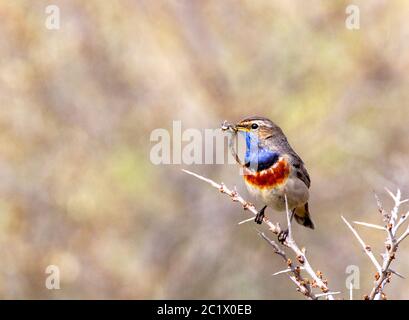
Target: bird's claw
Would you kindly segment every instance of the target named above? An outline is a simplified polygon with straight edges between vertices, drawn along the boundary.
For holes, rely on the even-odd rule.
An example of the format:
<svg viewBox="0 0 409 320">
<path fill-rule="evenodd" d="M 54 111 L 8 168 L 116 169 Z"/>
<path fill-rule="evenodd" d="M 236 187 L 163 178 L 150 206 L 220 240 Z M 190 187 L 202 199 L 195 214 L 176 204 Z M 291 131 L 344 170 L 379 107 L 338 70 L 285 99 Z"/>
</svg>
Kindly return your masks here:
<svg viewBox="0 0 409 320">
<path fill-rule="evenodd" d="M 262 214 L 258 213 L 255 218 L 255 221 L 257 224 L 261 224 L 263 222 L 264 214 Z"/>
<path fill-rule="evenodd" d="M 263 221 L 265 215 L 264 210 L 265 212 L 266 207 L 263 207 L 257 214 L 255 218 L 255 222 L 258 224 L 261 224 Z"/>
<path fill-rule="evenodd" d="M 280 231 L 279 235 L 278 233 L 278 240 L 282 245 L 285 242 L 287 237 L 289 233 L 289 230 L 287 229 L 283 231 Z"/>
</svg>

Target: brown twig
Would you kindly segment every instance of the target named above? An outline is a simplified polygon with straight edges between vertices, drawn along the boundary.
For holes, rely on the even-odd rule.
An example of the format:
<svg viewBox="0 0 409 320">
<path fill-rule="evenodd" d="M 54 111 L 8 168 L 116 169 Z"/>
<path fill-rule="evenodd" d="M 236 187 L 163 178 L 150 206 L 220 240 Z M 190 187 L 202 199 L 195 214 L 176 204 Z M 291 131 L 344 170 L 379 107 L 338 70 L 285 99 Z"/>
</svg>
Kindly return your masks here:
<svg viewBox="0 0 409 320">
<path fill-rule="evenodd" d="M 288 258 L 284 250 L 283 251 L 275 241 L 270 239 L 262 232 L 258 230 L 258 234 L 264 239 L 273 247 L 273 251 L 284 259 L 289 269 L 282 270 L 273 274 L 276 275 L 286 273 L 291 273 L 289 277 L 296 285 L 298 291 L 304 294 L 307 298 L 314 300 L 318 298 L 313 292 L 311 287 L 309 281 L 302 276 L 300 271 L 305 269 L 303 267 L 297 266 L 293 263 L 291 259 Z"/>
<path fill-rule="evenodd" d="M 362 239 L 357 232 L 343 216 L 342 218 L 349 228 L 357 238 L 374 265 L 376 269 L 375 280 L 374 285 L 369 295 L 364 296 L 369 300 L 374 300 L 387 299 L 384 291 L 386 284 L 390 282 L 393 273 L 394 274 L 402 278 L 400 274 L 390 268 L 392 261 L 396 258 L 396 254 L 399 245 L 409 234 L 409 225 L 407 228 L 399 237 L 397 233 L 408 217 L 409 213 L 403 214 L 399 217 L 399 211 L 400 205 L 408 201 L 409 199 L 401 200 L 401 193 L 398 188 L 396 195 L 388 190 L 387 191 L 394 201 L 394 206 L 391 212 L 387 212 L 383 207 L 379 197 L 375 195 L 379 211 L 386 226 L 380 226 L 362 222 L 354 222 L 357 224 L 386 231 L 385 251 L 382 255 L 383 260 L 381 265 L 376 259 L 371 249 Z"/>
<path fill-rule="evenodd" d="M 283 244 L 286 247 L 292 250 L 296 256 L 296 261 L 292 261 L 288 258 L 286 253 L 280 247 L 277 243 L 271 240 L 263 233 L 258 234 L 267 241 L 273 248 L 274 252 L 284 258 L 291 273 L 290 278 L 296 285 L 298 290 L 299 291 L 310 299 L 318 299 L 320 296 L 330 300 L 334 299 L 333 295 L 339 292 L 330 292 L 326 282 L 322 277 L 322 273 L 314 271 L 309 262 L 305 253 L 305 249 L 300 249 L 293 238 L 290 220 L 290 212 L 287 205 L 286 208 L 287 218 L 289 234 Z M 220 185 L 212 180 L 187 170 L 182 170 L 182 171 L 199 179 L 209 184 L 213 187 L 218 189 L 222 193 L 227 195 L 235 202 L 239 202 L 243 207 L 243 209 L 248 211 L 257 216 L 258 211 L 255 206 L 243 199 L 236 190 L 231 190 L 222 183 Z M 265 216 L 262 221 L 268 226 L 270 231 L 276 235 L 279 235 L 282 231 L 278 223 L 273 223 Z M 301 270 L 305 270 L 312 279 L 311 283 L 301 275 Z M 313 293 L 313 288 L 318 288 L 322 292 L 318 294 Z"/>
<path fill-rule="evenodd" d="M 342 216 L 341 217 L 345 223 L 355 236 L 372 262 L 376 269 L 374 286 L 369 295 L 365 295 L 365 299 L 372 300 L 387 299 L 384 291 L 386 284 L 390 282 L 393 273 L 402 279 L 404 277 L 390 268 L 392 261 L 396 258 L 396 254 L 399 245 L 405 238 L 409 236 L 409 226 L 399 236 L 397 233 L 409 217 L 409 212 L 399 216 L 399 209 L 402 204 L 409 201 L 408 199 L 401 200 L 401 193 L 398 188 L 396 195 L 387 190 L 389 194 L 393 199 L 395 204 L 393 208 L 389 213 L 384 209 L 380 200 L 376 194 L 375 196 L 380 214 L 386 226 L 384 226 L 363 222 L 354 221 L 355 224 L 384 231 L 388 234 L 385 243 L 385 251 L 382 255 L 382 263 L 378 262 L 370 246 L 366 244 L 352 225 Z M 305 253 L 305 249 L 300 249 L 293 238 L 290 220 L 290 213 L 286 200 L 286 205 L 288 236 L 282 245 L 292 250 L 296 256 L 296 262 L 289 259 L 287 253 L 274 241 L 270 239 L 262 232 L 258 231 L 259 235 L 271 245 L 275 253 L 283 258 L 287 265 L 287 269 L 275 273 L 274 275 L 283 274 L 288 274 L 290 279 L 296 284 L 297 290 L 310 299 L 316 299 L 323 297 L 332 300 L 335 298 L 332 296 L 340 292 L 332 292 L 328 290 L 327 282 L 323 280 L 322 275 L 318 270 L 316 273 L 309 263 Z M 222 183 L 218 184 L 212 180 L 187 170 L 182 171 L 210 184 L 221 192 L 227 195 L 235 202 L 239 202 L 243 207 L 243 209 L 257 215 L 258 212 L 255 206 L 245 200 L 239 195 L 235 189 L 231 190 Z M 263 221 L 275 235 L 279 235 L 282 230 L 279 224 L 271 222 L 265 215 Z M 312 281 L 302 276 L 301 270 L 305 271 L 312 279 Z M 322 293 L 314 293 L 312 288 L 319 288 Z M 253 218 L 244 220 L 240 224 L 253 220 Z"/>
</svg>

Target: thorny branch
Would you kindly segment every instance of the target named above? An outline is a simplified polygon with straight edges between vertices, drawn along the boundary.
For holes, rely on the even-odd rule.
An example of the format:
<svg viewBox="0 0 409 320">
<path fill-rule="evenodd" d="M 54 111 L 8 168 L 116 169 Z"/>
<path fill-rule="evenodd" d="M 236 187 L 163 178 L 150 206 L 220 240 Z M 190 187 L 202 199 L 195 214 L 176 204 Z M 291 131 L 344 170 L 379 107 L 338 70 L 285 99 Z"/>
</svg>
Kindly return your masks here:
<svg viewBox="0 0 409 320">
<path fill-rule="evenodd" d="M 280 256 L 285 260 L 288 269 L 275 273 L 278 274 L 287 273 L 296 286 L 298 291 L 305 295 L 308 299 L 318 299 L 320 296 L 330 300 L 334 299 L 334 295 L 340 292 L 330 292 L 330 291 L 327 285 L 327 280 L 323 279 L 323 274 L 319 271 L 314 271 L 307 258 L 305 249 L 300 249 L 293 238 L 291 229 L 290 218 L 290 213 L 287 207 L 288 236 L 282 245 L 292 250 L 296 256 L 296 261 L 293 261 L 288 257 L 286 252 L 274 241 L 268 238 L 264 233 L 259 231 L 259 235 L 269 243 L 272 247 L 274 252 Z M 208 183 L 213 187 L 218 189 L 222 193 L 227 195 L 235 202 L 239 202 L 243 207 L 243 209 L 249 211 L 255 215 L 257 215 L 257 210 L 254 205 L 248 202 L 241 197 L 235 189 L 231 190 L 222 183 L 220 185 L 212 180 L 187 170 L 181 170 L 186 173 Z M 281 229 L 278 223 L 273 223 L 265 216 L 262 221 L 269 227 L 271 232 L 278 236 L 281 232 Z M 301 275 L 301 270 L 305 271 L 311 278 L 311 280 Z M 312 288 L 319 288 L 322 293 L 314 293 Z M 249 221 L 251 219 L 248 219 L 243 222 Z"/>
<path fill-rule="evenodd" d="M 386 295 L 384 291 L 386 284 L 391 281 L 392 274 L 402 277 L 400 274 L 390 268 L 392 261 L 396 258 L 396 254 L 399 245 L 409 234 L 409 225 L 406 229 L 399 237 L 398 232 L 409 216 L 409 212 L 403 214 L 399 216 L 399 209 L 402 204 L 409 201 L 409 199 L 401 200 L 401 193 L 398 188 L 396 195 L 386 189 L 387 191 L 394 201 L 394 206 L 390 213 L 385 210 L 379 198 L 375 195 L 379 211 L 385 225 L 381 226 L 371 224 L 362 222 L 355 222 L 353 223 L 385 231 L 386 233 L 385 250 L 382 256 L 382 264 L 379 263 L 372 252 L 371 247 L 364 242 L 357 232 L 346 219 L 341 217 L 356 237 L 364 249 L 365 252 L 371 260 L 376 269 L 374 286 L 369 294 L 365 296 L 365 299 L 374 300 L 386 299 Z"/>
<path fill-rule="evenodd" d="M 396 258 L 396 254 L 399 245 L 409 234 L 409 225 L 398 235 L 400 229 L 409 218 L 409 211 L 399 216 L 399 209 L 402 204 L 409 201 L 409 199 L 401 200 L 401 193 L 398 188 L 396 195 L 387 190 L 387 191 L 394 201 L 394 208 L 389 212 L 385 211 L 379 198 L 375 195 L 379 211 L 384 222 L 384 226 L 364 222 L 354 221 L 354 224 L 360 225 L 386 232 L 385 251 L 382 255 L 383 262 L 379 263 L 374 254 L 371 248 L 361 237 L 352 225 L 342 216 L 341 217 L 345 223 L 355 236 L 372 262 L 376 269 L 374 286 L 370 293 L 363 298 L 369 300 L 374 300 L 387 299 L 384 291 L 386 284 L 390 282 L 393 273 L 402 279 L 404 277 L 390 268 L 392 261 Z M 327 285 L 327 280 L 323 279 L 322 272 L 313 270 L 306 256 L 306 252 L 305 248 L 300 249 L 293 238 L 290 220 L 290 212 L 286 206 L 288 229 L 289 233 L 286 239 L 283 243 L 283 248 L 267 236 L 264 232 L 258 231 L 259 236 L 263 238 L 273 249 L 274 253 L 280 256 L 285 261 L 287 268 L 272 275 L 287 274 L 292 282 L 296 285 L 298 291 L 305 295 L 307 298 L 315 300 L 322 297 L 330 300 L 334 300 L 334 295 L 341 292 L 331 292 Z M 212 180 L 187 170 L 181 170 L 186 173 L 206 182 L 231 198 L 233 202 L 238 202 L 242 205 L 244 210 L 250 211 L 252 214 L 257 215 L 257 210 L 255 206 L 242 198 L 235 189 L 231 190 L 222 183 L 218 184 Z M 265 215 L 263 222 L 268 226 L 270 231 L 278 236 L 282 230 L 279 224 L 271 222 Z M 285 250 L 286 247 L 294 252 L 296 256 L 296 261 L 292 261 Z M 302 275 L 301 271 L 305 271 L 311 278 L 311 280 Z M 322 293 L 314 293 L 313 288 L 319 288 Z M 239 224 L 255 220 L 252 218 L 240 222 Z"/>
</svg>

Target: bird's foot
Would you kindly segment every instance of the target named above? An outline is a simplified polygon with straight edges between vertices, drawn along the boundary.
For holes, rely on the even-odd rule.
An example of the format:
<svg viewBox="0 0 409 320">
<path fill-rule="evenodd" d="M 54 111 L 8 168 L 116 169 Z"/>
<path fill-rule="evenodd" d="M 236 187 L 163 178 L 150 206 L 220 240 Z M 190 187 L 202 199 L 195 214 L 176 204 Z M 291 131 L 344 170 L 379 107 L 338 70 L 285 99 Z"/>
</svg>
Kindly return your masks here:
<svg viewBox="0 0 409 320">
<path fill-rule="evenodd" d="M 287 237 L 289 233 L 289 230 L 288 229 L 281 231 L 278 235 L 278 240 L 282 245 L 285 242 Z"/>
<path fill-rule="evenodd" d="M 255 218 L 255 222 L 258 224 L 261 224 L 263 221 L 263 217 L 264 219 L 265 214 L 264 212 L 267 206 L 265 206 L 259 211 L 258 212 Z"/>
</svg>

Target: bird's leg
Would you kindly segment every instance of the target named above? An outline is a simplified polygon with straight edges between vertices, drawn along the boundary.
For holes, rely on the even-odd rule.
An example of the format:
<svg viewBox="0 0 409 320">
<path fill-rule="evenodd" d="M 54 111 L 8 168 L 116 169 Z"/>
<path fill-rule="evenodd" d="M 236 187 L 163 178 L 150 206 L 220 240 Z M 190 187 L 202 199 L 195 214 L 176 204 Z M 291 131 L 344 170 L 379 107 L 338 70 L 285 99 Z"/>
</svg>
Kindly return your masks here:
<svg viewBox="0 0 409 320">
<path fill-rule="evenodd" d="M 263 221 L 263 217 L 264 219 L 265 214 L 264 212 L 267 206 L 268 205 L 264 206 L 260 211 L 259 210 L 255 218 L 255 222 L 258 224 L 261 224 Z"/>
<path fill-rule="evenodd" d="M 286 229 L 282 231 L 278 234 L 278 239 L 280 243 L 284 243 L 288 235 L 289 231 L 288 226 L 287 229 Z M 290 224 L 291 224 L 295 213 L 295 209 L 297 208 L 294 208 L 291 213 L 290 220 Z"/>
</svg>

